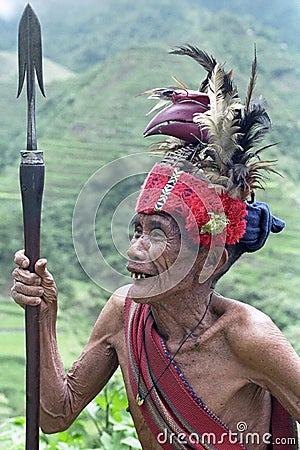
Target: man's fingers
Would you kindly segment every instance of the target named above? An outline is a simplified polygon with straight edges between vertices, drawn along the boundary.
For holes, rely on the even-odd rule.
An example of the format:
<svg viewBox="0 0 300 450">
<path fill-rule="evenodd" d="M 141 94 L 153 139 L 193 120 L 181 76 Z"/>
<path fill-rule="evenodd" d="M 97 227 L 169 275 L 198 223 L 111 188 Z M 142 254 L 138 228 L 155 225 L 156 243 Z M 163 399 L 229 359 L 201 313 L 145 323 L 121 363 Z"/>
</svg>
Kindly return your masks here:
<svg viewBox="0 0 300 450">
<path fill-rule="evenodd" d="M 19 282 L 15 282 L 13 289 L 18 293 L 23 294 L 30 297 L 41 297 L 43 294 L 44 296 L 44 290 L 42 287 L 38 286 L 29 286 Z"/>
<path fill-rule="evenodd" d="M 41 284 L 41 279 L 37 274 L 29 272 L 28 270 L 24 270 L 19 268 L 13 269 L 12 276 L 14 280 L 25 284 L 31 286 L 37 286 Z"/>
<path fill-rule="evenodd" d="M 16 303 L 22 306 L 28 305 L 32 306 L 36 306 L 40 304 L 41 302 L 41 298 L 33 296 L 28 296 L 16 291 L 15 286 L 11 289 L 11 293 L 12 297 Z"/>
<path fill-rule="evenodd" d="M 29 261 L 24 254 L 24 251 L 18 251 L 15 256 L 15 262 L 19 265 L 12 273 L 14 280 L 14 285 L 11 290 L 11 294 L 15 302 L 22 306 L 29 305 L 34 306 L 40 304 L 45 307 L 46 305 L 57 301 L 57 288 L 52 275 L 47 269 L 47 259 L 39 259 L 35 265 L 35 272 L 33 273 L 19 266 L 25 266 L 28 267 Z"/>
<path fill-rule="evenodd" d="M 30 263 L 29 259 L 25 256 L 24 251 L 25 250 L 20 250 L 15 253 L 14 261 L 18 266 L 23 268 L 26 269 L 29 267 L 29 263 Z"/>
</svg>

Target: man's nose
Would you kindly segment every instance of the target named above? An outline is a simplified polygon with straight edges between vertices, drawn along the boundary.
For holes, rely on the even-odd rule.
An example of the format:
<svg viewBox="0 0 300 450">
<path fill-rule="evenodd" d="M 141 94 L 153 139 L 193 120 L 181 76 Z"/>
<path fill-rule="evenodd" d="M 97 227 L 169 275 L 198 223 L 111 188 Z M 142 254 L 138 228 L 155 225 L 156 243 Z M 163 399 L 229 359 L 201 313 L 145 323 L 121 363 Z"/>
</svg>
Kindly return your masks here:
<svg viewBox="0 0 300 450">
<path fill-rule="evenodd" d="M 129 248 L 127 252 L 128 257 L 132 260 L 138 261 L 142 261 L 144 262 L 147 258 L 147 250 L 149 246 L 149 240 L 144 234 L 137 239 L 133 239 L 130 243 L 130 244 Z"/>
</svg>

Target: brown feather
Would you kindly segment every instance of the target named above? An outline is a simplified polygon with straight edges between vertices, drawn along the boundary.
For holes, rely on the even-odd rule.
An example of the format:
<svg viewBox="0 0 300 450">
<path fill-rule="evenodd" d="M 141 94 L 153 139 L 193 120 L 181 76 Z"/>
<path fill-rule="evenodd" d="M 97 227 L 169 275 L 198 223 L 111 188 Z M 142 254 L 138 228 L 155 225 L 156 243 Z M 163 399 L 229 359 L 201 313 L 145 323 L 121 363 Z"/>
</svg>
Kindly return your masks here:
<svg viewBox="0 0 300 450">
<path fill-rule="evenodd" d="M 247 114 L 249 110 L 251 100 L 254 90 L 257 78 L 257 63 L 256 46 L 254 46 L 254 59 L 252 65 L 251 75 L 247 93 L 245 104 L 245 113 Z"/>
</svg>

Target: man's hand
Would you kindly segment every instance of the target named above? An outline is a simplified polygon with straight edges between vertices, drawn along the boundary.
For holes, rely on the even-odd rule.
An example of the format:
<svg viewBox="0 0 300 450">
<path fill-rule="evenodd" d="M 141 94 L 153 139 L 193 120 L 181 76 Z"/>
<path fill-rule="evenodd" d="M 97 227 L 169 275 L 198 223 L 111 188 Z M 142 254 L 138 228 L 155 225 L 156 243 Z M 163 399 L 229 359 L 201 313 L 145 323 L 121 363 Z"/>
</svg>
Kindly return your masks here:
<svg viewBox="0 0 300 450">
<path fill-rule="evenodd" d="M 50 304 L 57 301 L 57 288 L 52 275 L 46 268 L 47 260 L 45 259 L 39 259 L 35 265 L 35 273 L 32 273 L 27 270 L 29 265 L 29 260 L 24 254 L 24 250 L 16 252 L 14 260 L 19 267 L 15 269 L 12 273 L 14 284 L 11 290 L 11 295 L 15 302 L 23 307 L 26 305 L 35 306 L 40 305 L 44 311 Z"/>
</svg>

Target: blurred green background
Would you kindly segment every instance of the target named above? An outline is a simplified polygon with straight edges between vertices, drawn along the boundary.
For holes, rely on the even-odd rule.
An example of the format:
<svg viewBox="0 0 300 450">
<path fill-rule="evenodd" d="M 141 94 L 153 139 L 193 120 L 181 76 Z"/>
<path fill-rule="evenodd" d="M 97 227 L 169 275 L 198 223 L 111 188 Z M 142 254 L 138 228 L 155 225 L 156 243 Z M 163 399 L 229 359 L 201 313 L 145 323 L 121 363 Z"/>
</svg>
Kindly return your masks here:
<svg viewBox="0 0 300 450">
<path fill-rule="evenodd" d="M 49 260 L 49 269 L 54 273 L 60 292 L 60 312 L 58 326 L 59 344 L 66 367 L 70 366 L 87 340 L 94 322 L 109 294 L 91 281 L 78 262 L 72 240 L 72 217 L 76 200 L 84 184 L 99 168 L 119 157 L 147 150 L 157 138 L 145 140 L 142 134 L 148 119 L 145 115 L 153 105 L 136 95 L 150 88 L 171 85 L 173 75 L 195 90 L 206 74 L 193 60 L 167 54 L 173 47 L 189 43 L 207 51 L 231 68 L 242 99 L 246 93 L 255 43 L 258 55 L 258 80 L 254 97 L 264 96 L 274 125 L 267 142 L 279 142 L 263 155 L 268 159 L 278 159 L 277 168 L 283 175 L 283 179 L 272 174 L 264 192 L 257 192 L 257 199 L 268 202 L 273 213 L 286 221 L 286 230 L 281 234 L 270 238 L 266 246 L 259 252 L 243 257 L 219 284 L 218 289 L 225 295 L 250 303 L 269 314 L 300 353 L 299 257 L 299 235 L 300 121 L 299 110 L 300 48 L 299 30 L 300 6 L 298 1 L 233 0 L 229 2 L 217 0 L 153 0 L 132 2 L 128 0 L 103 1 L 33 0 L 32 4 L 42 24 L 44 56 L 44 74 L 47 99 L 37 98 L 38 147 L 44 151 L 47 172 L 44 198 L 41 253 Z M 3 419 L 24 414 L 24 364 L 23 311 L 14 305 L 9 296 L 14 252 L 23 246 L 21 208 L 18 181 L 19 152 L 25 145 L 26 112 L 24 95 L 16 101 L 17 79 L 17 25 L 24 6 L 23 2 L 9 0 L 0 4 L 0 260 L 1 265 L 0 344 L 0 415 Z M 95 234 L 109 256 L 109 264 L 124 272 L 124 257 L 118 253 L 110 238 L 111 205 L 118 202 L 118 188 L 97 218 Z"/>
</svg>

